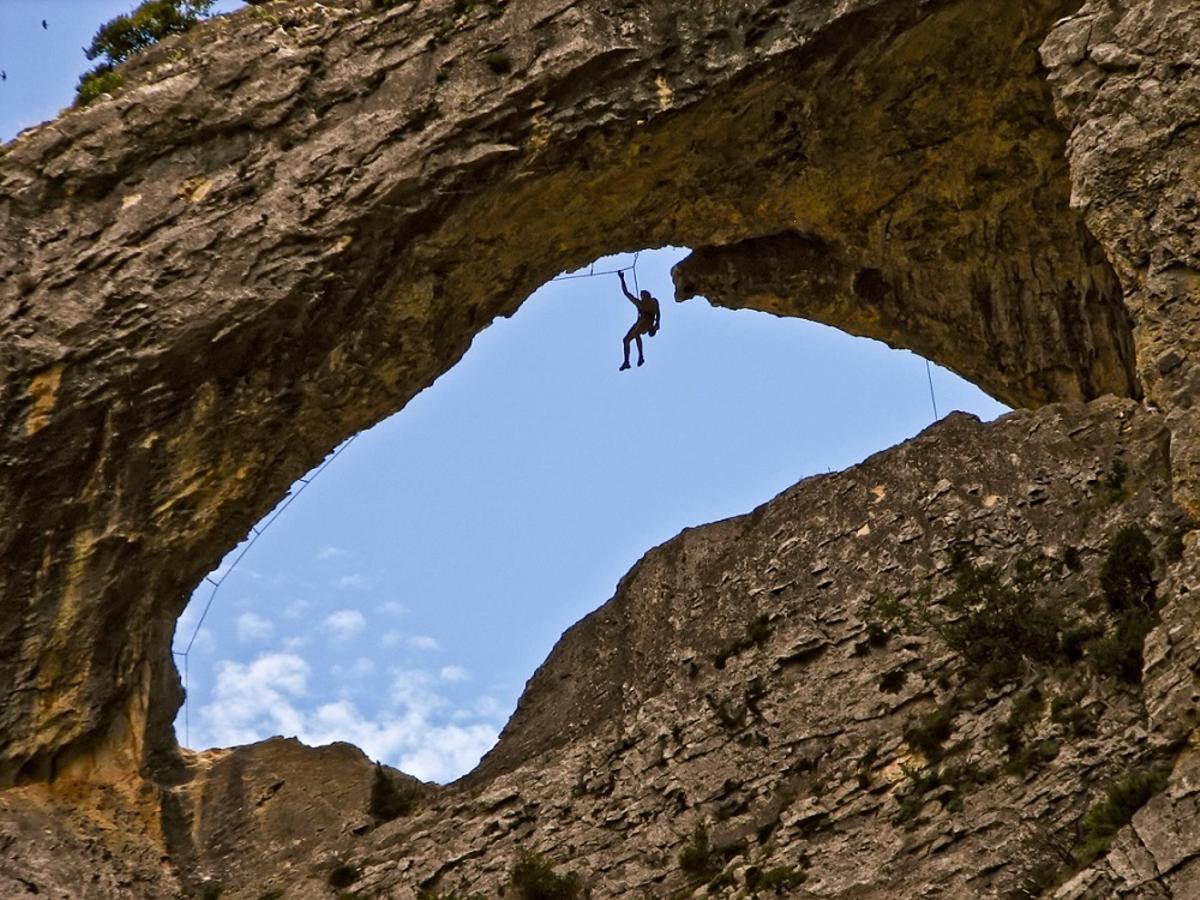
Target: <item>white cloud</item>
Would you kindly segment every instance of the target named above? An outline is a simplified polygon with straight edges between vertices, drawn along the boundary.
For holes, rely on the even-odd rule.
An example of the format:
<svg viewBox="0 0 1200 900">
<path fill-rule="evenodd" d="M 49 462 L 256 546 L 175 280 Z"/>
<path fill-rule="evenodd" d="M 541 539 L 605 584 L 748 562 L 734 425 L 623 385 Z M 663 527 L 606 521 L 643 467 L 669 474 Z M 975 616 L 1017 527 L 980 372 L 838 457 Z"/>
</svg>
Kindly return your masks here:
<svg viewBox="0 0 1200 900">
<path fill-rule="evenodd" d="M 378 611 L 391 615 L 397 616 L 405 614 L 409 612 L 409 608 L 397 601 L 392 600 L 383 603 L 378 606 Z"/>
<path fill-rule="evenodd" d="M 506 719 L 513 712 L 512 707 L 504 708 L 493 696 L 485 695 L 476 699 L 473 711 L 476 716 L 493 720 Z"/>
<path fill-rule="evenodd" d="M 246 665 L 226 660 L 218 664 L 212 702 L 199 710 L 198 746 L 226 746 L 264 739 L 275 734 L 298 737 L 307 744 L 317 745 L 346 740 L 358 745 L 368 756 L 388 762 L 424 780 L 449 781 L 467 772 L 495 742 L 499 730 L 491 721 L 455 722 L 444 714 L 450 705 L 434 689 L 438 680 L 422 670 L 394 670 L 390 705 L 374 718 L 364 715 L 352 701 L 344 699 L 305 709 L 310 669 L 304 660 L 292 654 L 269 653 Z"/>
<path fill-rule="evenodd" d="M 303 740 L 317 744 L 346 739 L 360 747 L 370 758 L 388 761 L 402 770 L 424 780 L 446 782 L 468 771 L 495 742 L 498 731 L 490 725 L 481 723 L 465 726 L 450 724 L 433 724 L 418 713 L 407 711 L 396 717 L 386 717 L 373 721 L 364 717 L 350 700 L 320 706 L 311 717 L 310 729 Z"/>
<path fill-rule="evenodd" d="M 469 726 L 448 725 L 430 729 L 425 733 L 422 745 L 402 754 L 399 760 L 398 768 L 419 778 L 445 783 L 469 771 L 496 742 L 499 732 L 490 725 L 477 724 Z"/>
<path fill-rule="evenodd" d="M 373 585 L 373 581 L 359 573 L 351 573 L 353 574 L 344 575 L 335 580 L 334 584 L 337 589 L 342 590 L 357 590 L 362 591 L 369 590 Z"/>
<path fill-rule="evenodd" d="M 345 609 L 334 612 L 323 621 L 327 627 L 334 631 L 339 639 L 347 639 L 361 630 L 365 627 L 366 621 L 362 613 L 352 609 Z"/>
<path fill-rule="evenodd" d="M 260 642 L 268 640 L 274 632 L 274 625 L 270 620 L 250 612 L 240 614 L 236 621 L 236 629 L 238 640 L 242 642 Z"/>
<path fill-rule="evenodd" d="M 316 560 L 321 561 L 325 561 L 336 558 L 341 557 L 346 555 L 346 551 L 342 548 L 330 545 L 326 545 L 319 548 L 315 555 Z"/>
<path fill-rule="evenodd" d="M 504 721 L 510 716 L 513 710 L 511 706 L 506 708 L 501 705 L 495 698 L 489 695 L 478 696 L 469 707 L 456 709 L 450 717 L 455 721 L 466 721 L 480 719 L 497 722 Z"/>
<path fill-rule="evenodd" d="M 391 701 L 393 706 L 410 710 L 424 717 L 429 715 L 439 708 L 445 705 L 445 701 L 432 688 L 434 679 L 425 671 L 413 669 L 392 669 L 393 682 L 391 693 Z"/>
<path fill-rule="evenodd" d="M 389 648 L 399 647 L 403 644 L 412 650 L 427 652 L 441 651 L 441 644 L 434 638 L 426 635 L 413 635 L 406 638 L 401 631 L 390 629 L 379 637 L 379 646 Z"/>
<path fill-rule="evenodd" d="M 213 702 L 201 708 L 198 715 L 203 736 L 201 746 L 229 746 L 247 743 L 277 734 L 296 735 L 304 729 L 304 716 L 291 704 L 306 693 L 309 668 L 303 659 L 292 654 L 273 653 L 260 656 L 252 663 L 244 664 L 222 659 L 216 666 L 216 685 L 213 691 Z"/>
<path fill-rule="evenodd" d="M 283 647 L 288 650 L 297 650 L 307 646 L 310 642 L 309 636 L 293 635 L 284 639 L 282 643 Z"/>
<path fill-rule="evenodd" d="M 465 669 L 456 665 L 446 665 L 441 668 L 439 672 L 439 676 L 442 681 L 450 683 L 457 683 L 462 682 L 468 679 L 468 675 Z"/>
<path fill-rule="evenodd" d="M 288 619 L 293 620 L 304 618 L 313 605 L 311 601 L 299 599 L 289 602 L 283 609 L 283 616 Z"/>
<path fill-rule="evenodd" d="M 339 664 L 334 664 L 331 668 L 331 675 L 336 678 L 347 678 L 362 679 L 374 674 L 376 667 L 374 660 L 367 657 L 358 657 L 352 665 L 346 666 Z"/>
</svg>

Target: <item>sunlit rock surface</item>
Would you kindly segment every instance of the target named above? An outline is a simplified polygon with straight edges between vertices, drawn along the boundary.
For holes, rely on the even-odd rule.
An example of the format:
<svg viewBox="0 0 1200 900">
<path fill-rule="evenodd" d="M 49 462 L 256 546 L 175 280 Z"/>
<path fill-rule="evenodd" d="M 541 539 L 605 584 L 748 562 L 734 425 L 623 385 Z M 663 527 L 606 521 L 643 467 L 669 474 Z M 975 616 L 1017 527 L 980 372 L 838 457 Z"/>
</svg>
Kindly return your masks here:
<svg viewBox="0 0 1200 900">
<path fill-rule="evenodd" d="M 1135 766 L 1176 766 L 1179 774 L 1063 896 L 1189 896 L 1195 824 L 1191 751 L 1180 751 L 1192 725 L 1195 552 L 1185 514 L 1200 511 L 1200 430 L 1196 410 L 1199 21 L 1186 0 L 1109 4 L 1052 2 L 701 2 L 683 6 L 532 0 L 519 3 L 265 4 L 153 48 L 126 68 L 123 90 L 0 147 L 0 597 L 0 798 L 3 889 L 71 893 L 90 870 L 92 896 L 159 896 L 221 882 L 228 896 L 328 896 L 331 854 L 351 854 L 362 889 L 406 898 L 422 887 L 492 891 L 521 846 L 580 869 L 599 895 L 671 893 L 686 887 L 678 852 L 706 821 L 724 891 L 746 890 L 748 866 L 807 870 L 803 889 L 820 896 L 981 895 L 1050 890 L 1080 864 L 1062 844 L 1108 780 Z M 326 778 L 339 822 L 307 868 L 272 854 L 256 836 L 233 840 L 202 800 L 213 769 L 178 751 L 170 727 L 181 696 L 167 647 L 191 588 L 300 475 L 345 437 L 395 411 L 460 357 L 476 333 L 551 276 L 610 252 L 671 243 L 697 248 L 675 274 L 679 294 L 813 318 L 927 353 L 1016 407 L 1071 401 L 987 427 L 955 419 L 854 471 L 801 485 L 750 517 L 690 531 L 643 561 L 607 606 L 572 630 L 530 686 L 500 744 L 476 773 L 410 818 L 363 829 L 362 793 Z M 911 749 L 901 738 L 908 719 L 958 688 L 961 674 L 928 632 L 855 654 L 869 591 L 927 581 L 938 596 L 952 581 L 938 566 L 965 528 L 979 557 L 1012 566 L 1019 549 L 1065 564 L 1069 545 L 1083 564 L 1046 576 L 1047 593 L 1072 609 L 1094 590 L 1105 544 L 1123 522 L 1138 522 L 1154 540 L 1162 624 L 1149 634 L 1141 685 L 1090 676 L 1086 660 L 1042 674 L 1047 698 L 1082 689 L 1100 743 L 1068 747 L 1046 710 L 1028 736 L 1059 747 L 1023 776 L 1009 773 L 931 801 L 897 824 Z M 956 713 L 954 739 L 970 740 L 985 769 L 1006 765 L 990 734 L 1034 673 Z M 705 659 L 762 613 L 779 621 L 716 670 Z M 874 741 L 880 766 L 861 787 L 853 757 Z M 661 606 L 650 630 L 636 610 Z"/>
</svg>

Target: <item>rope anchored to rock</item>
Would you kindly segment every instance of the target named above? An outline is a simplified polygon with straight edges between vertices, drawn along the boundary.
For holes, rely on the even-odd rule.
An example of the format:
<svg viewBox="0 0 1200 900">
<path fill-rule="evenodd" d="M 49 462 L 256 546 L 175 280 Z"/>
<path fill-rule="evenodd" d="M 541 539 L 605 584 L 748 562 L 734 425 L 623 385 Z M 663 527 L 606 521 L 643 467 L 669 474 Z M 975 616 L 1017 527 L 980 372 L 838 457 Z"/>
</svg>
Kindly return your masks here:
<svg viewBox="0 0 1200 900">
<path fill-rule="evenodd" d="M 199 633 L 222 585 L 253 546 L 279 517 L 319 475 L 329 467 L 355 439 L 356 435 L 346 440 L 310 475 L 300 478 L 297 483 L 299 487 L 292 491 L 260 527 L 252 526 L 249 538 L 230 564 L 219 576 L 207 575 L 203 581 L 212 586 L 201 614 L 183 651 L 172 649 L 173 656 L 183 661 L 185 747 L 190 741 L 189 657 Z"/>
</svg>

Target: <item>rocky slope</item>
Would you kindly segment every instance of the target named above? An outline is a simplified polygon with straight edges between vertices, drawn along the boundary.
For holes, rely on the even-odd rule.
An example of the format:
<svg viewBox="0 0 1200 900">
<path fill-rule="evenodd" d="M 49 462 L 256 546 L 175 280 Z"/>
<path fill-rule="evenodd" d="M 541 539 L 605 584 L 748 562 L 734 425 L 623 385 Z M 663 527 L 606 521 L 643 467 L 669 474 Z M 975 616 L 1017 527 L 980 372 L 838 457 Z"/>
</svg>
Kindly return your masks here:
<svg viewBox="0 0 1200 900">
<path fill-rule="evenodd" d="M 333 854 L 353 854 L 363 890 L 409 897 L 419 885 L 491 891 L 518 845 L 576 864 L 602 895 L 670 892 L 741 866 L 807 871 L 804 889 L 823 896 L 1020 894 L 1047 887 L 1083 863 L 1066 838 L 1108 778 L 1174 765 L 1169 784 L 1064 895 L 1190 896 L 1194 623 L 1187 598 L 1196 564 L 1188 517 L 1200 513 L 1200 431 L 1196 410 L 1199 21 L 1192 0 L 821 0 L 647 6 L 603 2 L 266 3 L 151 49 L 126 68 L 123 89 L 0 147 L 0 841 L 8 892 L 204 892 L 206 880 L 254 897 L 285 883 L 298 896 L 329 894 L 321 875 Z M 260 834 L 246 799 L 303 767 L 300 755 L 274 746 L 226 758 L 180 754 L 170 729 L 180 686 L 169 656 L 169 637 L 191 587 L 289 485 L 342 439 L 401 406 L 452 364 L 494 316 L 515 310 L 546 277 L 608 252 L 673 243 L 696 248 L 676 274 L 678 292 L 809 317 L 915 348 L 1018 406 L 1070 401 L 987 428 L 951 419 L 916 442 L 831 479 L 807 482 L 750 517 L 687 533 L 645 559 L 610 604 L 569 632 L 482 768 L 415 816 L 364 828 L 367 761 L 341 762 L 326 804 L 306 790 L 267 797 L 266 805 L 322 808 L 328 841 L 303 848 L 312 868 L 267 849 L 291 813 Z M 1029 590 L 1070 620 L 1116 629 L 1121 613 L 1102 602 L 1093 610 L 1104 554 L 1123 522 L 1139 524 L 1154 543 L 1155 625 L 1144 655 L 1117 680 L 1079 648 L 982 688 L 939 637 L 933 612 L 888 625 L 867 622 L 864 604 L 877 595 L 950 597 L 967 557 L 1002 565 L 1001 596 Z M 911 716 L 954 698 L 946 764 L 958 774 L 928 785 L 904 732 Z M 678 850 L 706 820 L 712 852 L 681 873 Z M 1018 743 L 997 740 L 1022 703 Z M 1017 590 L 1017 558 L 1041 560 Z M 237 823 L 247 836 L 230 846 L 228 831 L 205 821 Z M 881 487 L 879 507 L 865 507 L 864 484 Z"/>
</svg>

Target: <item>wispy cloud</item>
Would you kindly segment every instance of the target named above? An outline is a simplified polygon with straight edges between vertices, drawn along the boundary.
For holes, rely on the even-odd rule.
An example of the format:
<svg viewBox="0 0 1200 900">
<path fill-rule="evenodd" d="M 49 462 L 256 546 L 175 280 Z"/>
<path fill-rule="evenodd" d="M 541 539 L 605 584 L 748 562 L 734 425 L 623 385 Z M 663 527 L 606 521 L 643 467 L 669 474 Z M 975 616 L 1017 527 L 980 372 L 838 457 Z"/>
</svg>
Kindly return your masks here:
<svg viewBox="0 0 1200 900">
<path fill-rule="evenodd" d="M 373 585 L 373 581 L 360 573 L 351 573 L 337 578 L 334 582 L 334 586 L 340 590 L 348 590 L 363 591 L 370 590 Z"/>
<path fill-rule="evenodd" d="M 318 744 L 348 739 L 372 758 L 389 761 L 403 771 L 423 780 L 446 782 L 470 770 L 495 743 L 498 733 L 492 725 L 478 723 L 470 725 L 436 724 L 411 711 L 403 711 L 398 715 L 372 720 L 364 717 L 351 701 L 344 700 L 321 706 L 314 713 L 303 741 Z"/>
<path fill-rule="evenodd" d="M 236 631 L 238 640 L 244 643 L 253 642 L 262 642 L 267 640 L 274 634 L 274 625 L 272 621 L 252 612 L 240 614 L 236 621 Z"/>
<path fill-rule="evenodd" d="M 199 714 L 205 744 L 213 746 L 229 746 L 247 743 L 277 734 L 293 735 L 304 729 L 304 716 L 291 704 L 306 693 L 309 667 L 303 659 L 292 654 L 274 653 L 261 656 L 251 663 L 245 664 L 224 660 L 216 665 L 216 685 L 213 691 L 214 701 L 200 709 Z"/>
<path fill-rule="evenodd" d="M 449 683 L 457 683 L 465 681 L 469 678 L 465 669 L 456 665 L 446 665 L 441 668 L 439 672 L 439 676 L 442 681 Z"/>
<path fill-rule="evenodd" d="M 403 615 L 410 611 L 408 607 L 401 603 L 393 600 L 382 603 L 377 608 L 380 612 L 395 616 Z"/>
<path fill-rule="evenodd" d="M 420 651 L 438 651 L 442 648 L 439 643 L 435 638 L 425 635 L 415 635 L 408 638 L 406 643 L 412 649 Z"/>
<path fill-rule="evenodd" d="M 299 599 L 289 602 L 283 609 L 283 616 L 288 619 L 293 620 L 304 618 L 314 604 L 308 600 Z"/>
<path fill-rule="evenodd" d="M 373 758 L 384 760 L 424 780 L 448 781 L 468 771 L 495 742 L 499 728 L 491 721 L 455 721 L 449 704 L 437 691 L 438 678 L 422 670 L 394 669 L 388 705 L 380 715 L 369 718 L 348 698 L 304 709 L 311 670 L 306 662 L 292 653 L 266 653 L 248 665 L 225 660 L 218 665 L 213 701 L 199 710 L 203 746 L 228 746 L 264 739 L 275 734 L 297 737 L 312 745 L 349 740 Z"/>
<path fill-rule="evenodd" d="M 341 557 L 346 555 L 346 551 L 339 547 L 331 545 L 326 545 L 319 548 L 314 556 L 317 561 L 325 561 Z"/>
<path fill-rule="evenodd" d="M 375 661 L 368 657 L 358 657 L 350 666 L 337 663 L 331 667 L 330 672 L 333 677 L 343 679 L 364 679 L 375 673 L 376 667 Z"/>
<path fill-rule="evenodd" d="M 362 613 L 353 609 L 341 609 L 330 615 L 324 620 L 324 624 L 335 633 L 339 639 L 347 639 L 360 631 L 365 627 L 366 621 Z"/>
</svg>

